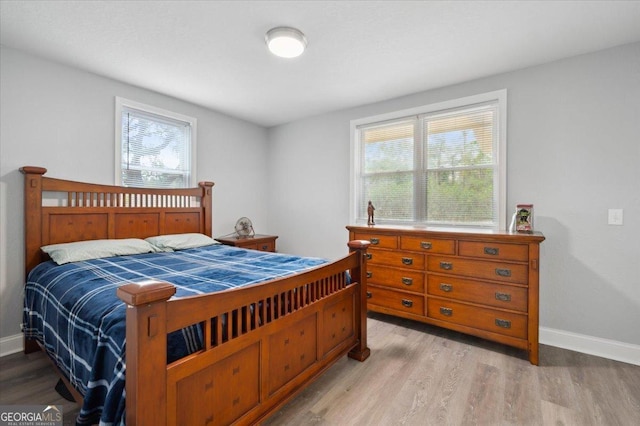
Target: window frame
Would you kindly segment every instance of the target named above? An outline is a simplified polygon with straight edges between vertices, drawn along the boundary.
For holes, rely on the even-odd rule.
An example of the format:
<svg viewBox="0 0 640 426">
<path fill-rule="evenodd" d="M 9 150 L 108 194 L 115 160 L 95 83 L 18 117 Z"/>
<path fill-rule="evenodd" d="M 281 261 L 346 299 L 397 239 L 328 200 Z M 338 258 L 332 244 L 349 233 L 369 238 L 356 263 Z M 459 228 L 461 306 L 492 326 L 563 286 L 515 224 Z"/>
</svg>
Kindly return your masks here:
<svg viewBox="0 0 640 426">
<path fill-rule="evenodd" d="M 498 163 L 496 167 L 498 176 L 494 176 L 494 183 L 497 187 L 497 226 L 490 226 L 484 227 L 469 225 L 453 225 L 458 228 L 475 228 L 505 230 L 507 225 L 507 209 L 506 205 L 507 183 L 507 89 L 502 89 L 494 91 L 407 109 L 356 119 L 350 121 L 350 167 L 349 214 L 351 223 L 361 223 L 365 220 L 358 218 L 359 203 L 357 198 L 358 194 L 357 186 L 361 172 L 361 142 L 359 138 L 359 127 L 390 122 L 413 116 L 419 116 L 463 108 L 485 103 L 497 102 L 497 122 L 495 126 L 498 132 L 495 158 Z M 418 226 L 426 226 L 425 222 L 408 222 L 409 225 Z M 415 132 L 422 132 L 422 125 L 420 124 L 416 127 Z M 452 225 L 443 225 L 443 227 L 451 227 Z M 425 209 L 424 205 L 418 208 Z M 417 123 L 423 123 L 420 119 Z"/>
<path fill-rule="evenodd" d="M 197 187 L 196 171 L 197 123 L 196 118 L 185 115 L 135 101 L 116 96 L 115 103 L 115 185 L 119 186 L 123 186 L 122 177 L 122 115 L 124 108 L 133 109 L 149 115 L 154 115 L 188 123 L 190 127 L 189 143 L 190 145 L 190 175 L 188 185 L 184 188 Z"/>
</svg>

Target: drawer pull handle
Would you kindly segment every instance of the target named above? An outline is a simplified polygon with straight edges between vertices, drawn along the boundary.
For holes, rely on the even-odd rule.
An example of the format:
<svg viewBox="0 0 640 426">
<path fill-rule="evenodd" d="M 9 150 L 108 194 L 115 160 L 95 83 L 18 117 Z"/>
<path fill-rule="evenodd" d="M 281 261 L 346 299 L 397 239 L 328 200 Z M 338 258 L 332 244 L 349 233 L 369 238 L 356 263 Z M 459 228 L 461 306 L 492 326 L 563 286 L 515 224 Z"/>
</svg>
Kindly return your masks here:
<svg viewBox="0 0 640 426">
<path fill-rule="evenodd" d="M 445 292 L 451 292 L 453 288 L 454 287 L 450 284 L 445 283 L 441 283 L 439 286 L 440 289 Z"/>
<path fill-rule="evenodd" d="M 411 258 L 403 257 L 402 259 L 402 263 L 405 265 L 412 265 L 413 263 L 413 259 Z"/>
<path fill-rule="evenodd" d="M 406 299 L 402 299 L 402 305 L 405 307 L 411 308 L 413 305 L 413 301 Z"/>
<path fill-rule="evenodd" d="M 496 326 L 503 328 L 510 329 L 511 327 L 511 321 L 497 318 L 496 317 L 495 322 Z"/>
<path fill-rule="evenodd" d="M 367 260 L 371 260 L 373 256 L 372 255 L 371 253 L 367 253 L 365 256 Z"/>
<path fill-rule="evenodd" d="M 368 299 L 372 298 L 372 293 L 368 291 L 367 290 L 366 295 Z"/>
<path fill-rule="evenodd" d="M 381 241 L 377 238 L 371 238 L 370 241 L 372 245 L 378 245 L 380 242 Z"/>
<path fill-rule="evenodd" d="M 421 248 L 427 250 L 428 250 L 432 248 L 432 243 L 430 242 L 426 242 L 424 241 L 420 243 Z"/>
<path fill-rule="evenodd" d="M 507 293 L 503 293 L 497 292 L 495 294 L 495 298 L 496 300 L 505 301 L 511 301 L 511 295 Z"/>
<path fill-rule="evenodd" d="M 440 307 L 440 313 L 445 316 L 452 316 L 453 312 L 453 309 L 450 308 Z"/>
<path fill-rule="evenodd" d="M 488 255 L 492 255 L 494 256 L 499 254 L 499 250 L 498 248 L 488 247 L 484 247 L 484 254 Z"/>
<path fill-rule="evenodd" d="M 401 280 L 404 285 L 411 286 L 413 283 L 413 279 L 411 278 L 406 277 L 402 277 L 402 279 Z"/>
<path fill-rule="evenodd" d="M 452 270 L 453 266 L 454 265 L 450 262 L 440 262 L 440 268 L 446 270 Z"/>
<path fill-rule="evenodd" d="M 371 278 L 373 277 L 373 273 L 369 271 L 366 272 L 366 276 L 367 278 Z"/>
<path fill-rule="evenodd" d="M 496 268 L 495 272 L 498 276 L 505 277 L 511 277 L 511 270 L 509 269 Z"/>
</svg>

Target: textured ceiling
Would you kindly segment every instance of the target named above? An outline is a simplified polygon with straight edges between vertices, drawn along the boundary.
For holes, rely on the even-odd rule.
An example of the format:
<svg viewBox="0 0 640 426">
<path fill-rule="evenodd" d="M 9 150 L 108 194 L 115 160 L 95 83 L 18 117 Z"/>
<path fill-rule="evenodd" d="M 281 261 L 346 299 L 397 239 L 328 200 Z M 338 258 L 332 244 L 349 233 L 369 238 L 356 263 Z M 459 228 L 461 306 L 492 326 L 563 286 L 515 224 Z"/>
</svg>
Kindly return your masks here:
<svg viewBox="0 0 640 426">
<path fill-rule="evenodd" d="M 178 98 L 265 126 L 277 125 L 305 117 L 391 98 L 607 48 L 640 40 L 640 1 L 33 1 L 2 1 L 0 5 L 0 41 L 3 45 Z M 274 26 L 293 26 L 304 32 L 309 42 L 307 51 L 299 58 L 286 60 L 270 55 L 265 48 L 264 33 Z"/>
</svg>

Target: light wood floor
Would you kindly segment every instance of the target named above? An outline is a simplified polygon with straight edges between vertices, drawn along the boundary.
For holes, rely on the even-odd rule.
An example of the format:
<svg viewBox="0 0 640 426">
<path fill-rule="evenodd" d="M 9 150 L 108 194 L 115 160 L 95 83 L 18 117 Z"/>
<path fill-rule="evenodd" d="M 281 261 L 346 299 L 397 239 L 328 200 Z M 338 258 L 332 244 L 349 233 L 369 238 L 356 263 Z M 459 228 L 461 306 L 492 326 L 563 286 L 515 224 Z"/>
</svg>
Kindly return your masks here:
<svg viewBox="0 0 640 426">
<path fill-rule="evenodd" d="M 523 351 L 419 323 L 371 313 L 368 326 L 371 357 L 363 363 L 344 358 L 267 421 L 266 425 L 438 425 L 640 425 L 640 367 L 543 345 L 540 350 L 540 366 L 536 367 L 529 364 Z M 52 390 L 58 379 L 41 352 L 29 355 L 15 354 L 0 359 L 0 404 L 64 404 L 65 424 L 72 424 L 78 407 L 63 400 Z"/>
</svg>

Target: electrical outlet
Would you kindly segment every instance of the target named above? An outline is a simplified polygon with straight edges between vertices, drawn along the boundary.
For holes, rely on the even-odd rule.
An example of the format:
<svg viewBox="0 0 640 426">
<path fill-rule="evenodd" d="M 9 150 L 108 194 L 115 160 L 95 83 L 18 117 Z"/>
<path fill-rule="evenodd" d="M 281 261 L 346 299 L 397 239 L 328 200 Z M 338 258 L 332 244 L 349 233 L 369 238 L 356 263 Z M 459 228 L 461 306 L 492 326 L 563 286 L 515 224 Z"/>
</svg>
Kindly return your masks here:
<svg viewBox="0 0 640 426">
<path fill-rule="evenodd" d="M 623 209 L 609 209 L 608 212 L 608 224 L 611 225 L 623 225 Z"/>
</svg>

